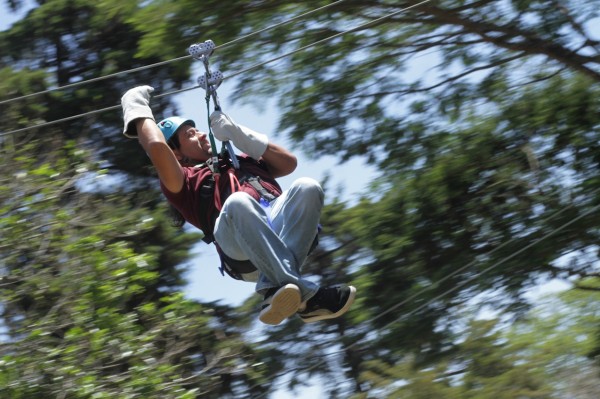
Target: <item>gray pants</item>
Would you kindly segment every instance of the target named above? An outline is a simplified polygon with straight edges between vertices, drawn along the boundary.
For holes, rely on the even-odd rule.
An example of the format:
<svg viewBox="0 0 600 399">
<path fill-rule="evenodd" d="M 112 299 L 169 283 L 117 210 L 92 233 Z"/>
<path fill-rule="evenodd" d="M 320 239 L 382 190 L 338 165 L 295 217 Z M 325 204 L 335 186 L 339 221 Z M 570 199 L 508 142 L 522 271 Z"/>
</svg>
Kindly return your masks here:
<svg viewBox="0 0 600 399">
<path fill-rule="evenodd" d="M 268 207 L 263 206 L 247 194 L 239 192 L 232 194 L 225 202 L 215 225 L 214 236 L 219 246 L 226 255 L 236 260 L 250 260 L 259 271 L 255 292 L 262 294 L 268 289 L 292 283 L 300 288 L 302 301 L 306 301 L 316 293 L 318 286 L 300 276 L 300 272 L 317 232 L 320 215 L 324 200 L 324 194 L 318 182 L 309 178 L 299 178 Z"/>
</svg>

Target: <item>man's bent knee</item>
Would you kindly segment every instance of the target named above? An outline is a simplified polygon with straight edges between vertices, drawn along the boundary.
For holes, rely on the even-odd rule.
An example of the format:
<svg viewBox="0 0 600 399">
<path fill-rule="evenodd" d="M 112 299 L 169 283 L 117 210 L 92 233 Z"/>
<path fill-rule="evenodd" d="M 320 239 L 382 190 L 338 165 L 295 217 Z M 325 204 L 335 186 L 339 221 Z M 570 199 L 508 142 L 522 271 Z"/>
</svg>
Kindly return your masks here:
<svg viewBox="0 0 600 399">
<path fill-rule="evenodd" d="M 296 180 L 291 186 L 294 187 L 304 196 L 315 196 L 315 199 L 322 203 L 324 202 L 324 193 L 322 188 L 318 181 L 308 177 L 303 177 Z"/>
<path fill-rule="evenodd" d="M 254 200 L 251 196 L 246 193 L 242 192 L 235 192 L 230 195 L 225 202 L 223 206 L 222 212 L 230 214 L 234 214 L 240 211 L 244 212 L 255 207 Z"/>
</svg>

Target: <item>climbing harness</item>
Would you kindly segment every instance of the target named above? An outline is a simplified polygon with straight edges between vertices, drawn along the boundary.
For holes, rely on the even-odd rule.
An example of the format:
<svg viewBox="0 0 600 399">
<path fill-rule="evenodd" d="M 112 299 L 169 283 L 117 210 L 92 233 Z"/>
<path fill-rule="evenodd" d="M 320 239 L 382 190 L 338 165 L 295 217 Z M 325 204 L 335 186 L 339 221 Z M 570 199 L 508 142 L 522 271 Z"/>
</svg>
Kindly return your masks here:
<svg viewBox="0 0 600 399">
<path fill-rule="evenodd" d="M 252 187 L 256 192 L 259 198 L 260 205 L 265 208 L 269 224 L 271 227 L 270 210 L 266 210 L 271 207 L 272 203 L 277 197 L 278 193 L 272 191 L 261 184 L 263 180 L 255 174 L 249 171 L 250 165 L 260 165 L 256 160 L 249 158 L 244 158 L 240 160 L 240 168 L 237 172 L 239 179 L 239 189 L 242 185 Z M 222 275 L 226 274 L 235 279 L 243 280 L 254 273 L 258 269 L 248 260 L 236 260 L 227 256 L 221 249 L 214 237 L 212 233 L 205 232 L 205 236 L 201 239 L 208 244 L 214 244 L 219 255 L 221 262 L 219 269 Z M 214 193 L 219 191 L 214 176 L 212 176 L 202 187 L 199 195 L 208 200 L 214 198 Z M 229 187 L 225 187 L 223 194 L 223 199 L 226 199 L 232 192 L 239 191 Z M 215 212 L 210 214 L 212 221 L 211 225 L 214 225 L 219 213 Z M 221 162 L 220 167 L 232 170 L 232 165 L 225 162 Z M 196 167 L 203 167 L 205 164 L 201 164 Z"/>
</svg>

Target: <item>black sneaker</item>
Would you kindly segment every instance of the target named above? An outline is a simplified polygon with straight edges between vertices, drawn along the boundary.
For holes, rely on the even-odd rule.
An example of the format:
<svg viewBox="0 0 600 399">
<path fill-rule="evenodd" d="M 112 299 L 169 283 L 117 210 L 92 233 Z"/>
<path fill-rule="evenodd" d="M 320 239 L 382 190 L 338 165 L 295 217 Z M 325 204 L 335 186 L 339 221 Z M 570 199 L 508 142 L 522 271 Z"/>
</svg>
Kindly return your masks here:
<svg viewBox="0 0 600 399">
<path fill-rule="evenodd" d="M 258 319 L 265 324 L 276 325 L 280 324 L 285 319 L 296 313 L 301 303 L 301 296 L 299 287 L 293 284 L 288 284 L 282 287 L 270 289 L 265 295 L 261 311 Z"/>
<path fill-rule="evenodd" d="M 304 310 L 298 312 L 299 317 L 306 323 L 316 322 L 317 321 L 336 318 L 346 313 L 354 301 L 356 294 L 356 289 L 352 286 L 339 286 L 337 287 L 332 287 L 320 288 L 314 296 L 308 300 Z"/>
</svg>

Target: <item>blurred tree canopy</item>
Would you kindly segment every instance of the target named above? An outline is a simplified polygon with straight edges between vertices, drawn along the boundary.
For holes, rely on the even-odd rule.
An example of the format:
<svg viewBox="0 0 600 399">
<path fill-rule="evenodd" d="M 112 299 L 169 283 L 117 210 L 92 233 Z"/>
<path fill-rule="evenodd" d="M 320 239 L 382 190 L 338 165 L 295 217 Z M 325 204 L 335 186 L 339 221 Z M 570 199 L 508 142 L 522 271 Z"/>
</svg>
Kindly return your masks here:
<svg viewBox="0 0 600 399">
<path fill-rule="evenodd" d="M 239 73 L 235 100 L 256 104 L 274 99 L 281 112 L 279 131 L 293 139 L 298 149 L 315 158 L 332 153 L 344 160 L 360 156 L 379 170 L 360 199 L 331 198 L 323 215 L 322 245 L 305 267 L 325 284 L 348 280 L 358 286 L 359 297 L 350 315 L 334 322 L 303 326 L 295 319 L 250 343 L 238 342 L 240 331 L 250 323 L 254 298 L 236 313 L 225 309 L 219 321 L 236 338 L 219 340 L 218 347 L 240 347 L 266 361 L 262 370 L 239 366 L 248 389 L 266 390 L 276 369 L 295 387 L 320 374 L 330 397 L 395 395 L 396 382 L 383 376 L 387 367 L 420 387 L 414 391 L 451 397 L 465 392 L 436 384 L 433 368 L 460 351 L 467 364 L 486 362 L 505 367 L 505 378 L 518 378 L 532 390 L 520 394 L 547 396 L 547 381 L 534 372 L 525 375 L 505 351 L 496 348 L 488 324 L 474 322 L 457 335 L 456 326 L 464 322 L 463 306 L 486 306 L 517 319 L 529 308 L 523 294 L 541 281 L 556 278 L 574 283 L 575 290 L 591 295 L 597 290 L 599 222 L 600 34 L 597 30 L 599 1 L 442 1 L 412 2 L 358 0 L 298 3 L 278 1 L 100 1 L 45 1 L 0 35 L 0 101 L 180 57 L 191 43 L 214 39 L 221 69 L 227 77 Z M 165 227 L 164 212 L 148 163 L 135 142 L 122 139 L 120 111 L 96 114 L 47 128 L 3 136 L 2 231 L 2 296 L 5 324 L 11 338 L 4 346 L 5 363 L 23 361 L 18 353 L 34 345 L 79 353 L 101 321 L 99 303 L 123 317 L 133 311 L 138 317 L 128 326 L 115 319 L 105 330 L 119 336 L 117 325 L 147 338 L 148 350 L 164 347 L 151 325 L 174 327 L 161 310 L 172 306 L 199 324 L 192 341 L 209 342 L 207 347 L 186 349 L 189 359 L 220 357 L 210 338 L 211 321 L 202 318 L 203 304 L 192 304 L 174 294 L 183 282 L 180 267 L 195 237 Z M 152 84 L 160 94 L 189 85 L 192 62 L 187 58 L 170 64 L 4 104 L 0 110 L 2 132 L 116 105 L 123 91 L 138 84 Z M 76 255 L 63 246 L 80 241 L 86 257 L 77 263 L 104 277 L 93 279 L 133 288 L 113 291 L 127 303 L 118 305 L 100 295 L 80 308 L 87 321 L 76 326 L 89 332 L 72 345 L 68 342 L 70 321 L 53 321 L 61 332 L 53 342 L 37 324 L 62 300 L 75 306 L 65 287 L 76 280 L 78 289 L 103 290 L 74 277 Z M 111 188 L 90 192 L 73 161 L 75 148 L 84 148 L 91 163 L 111 177 Z M 101 351 L 92 366 L 126 383 L 142 362 L 158 373 L 142 356 L 120 362 Z M 75 229 L 63 224 L 58 235 L 41 234 L 49 220 L 77 220 L 83 213 L 111 228 Z M 31 377 L 50 393 L 71 385 L 32 371 L 11 378 L 19 395 Z M 191 391 L 198 381 L 185 379 L 210 363 L 184 362 L 186 373 L 175 357 L 165 378 L 179 373 Z M 210 392 L 218 397 L 220 387 L 239 396 L 254 394 L 230 382 L 233 373 L 224 368 Z M 152 102 L 157 115 L 176 110 L 170 99 L 163 97 Z M 144 234 L 119 236 L 150 217 Z M 36 208 L 28 203 L 48 198 L 58 201 L 54 208 Z M 284 25 L 292 16 L 326 6 L 323 10 Z M 58 173 L 70 177 L 63 184 L 46 185 Z M 481 386 L 484 375 L 470 374 L 471 387 Z M 600 351 L 599 343 L 587 350 L 593 360 Z M 161 317 L 144 321 L 144 308 Z M 138 258 L 152 266 L 137 270 Z M 261 31 L 250 38 L 229 43 L 247 34 Z M 22 2 L 10 1 L 6 4 L 17 10 Z"/>
<path fill-rule="evenodd" d="M 400 397 L 409 399 L 438 397 L 451 398 L 515 398 L 519 397 L 536 398 L 596 398 L 600 388 L 599 368 L 588 355 L 595 342 L 594 337 L 598 322 L 597 305 L 598 295 L 572 291 L 567 293 L 546 295 L 516 323 L 508 323 L 500 318 L 478 318 L 465 306 L 464 326 L 455 332 L 461 341 L 451 356 L 441 359 L 424 369 L 415 366 L 415 356 L 407 356 L 393 367 L 373 360 L 360 379 L 373 385 L 373 391 L 385 392 L 390 397 Z M 363 397 L 356 394 L 353 399 Z"/>
<path fill-rule="evenodd" d="M 193 398 L 198 396 L 220 398 L 245 386 L 256 385 L 255 392 L 263 391 L 259 384 L 266 367 L 249 367 L 257 363 L 260 351 L 245 343 L 229 307 L 216 304 L 201 304 L 186 300 L 178 290 L 182 286 L 181 267 L 175 267 L 188 257 L 193 235 L 176 234 L 162 213 L 156 210 L 156 198 L 123 191 L 97 192 L 106 176 L 89 155 L 71 142 L 52 150 L 53 160 L 30 156 L 41 142 L 32 140 L 21 148 L 8 151 L 12 156 L 3 158 L 1 165 L 3 180 L 0 190 L 2 226 L 0 293 L 2 302 L 2 338 L 0 344 L 0 397 L 17 399 L 55 397 L 84 398 L 144 397 Z M 82 184 L 86 186 L 85 190 L 74 193 Z"/>
</svg>

